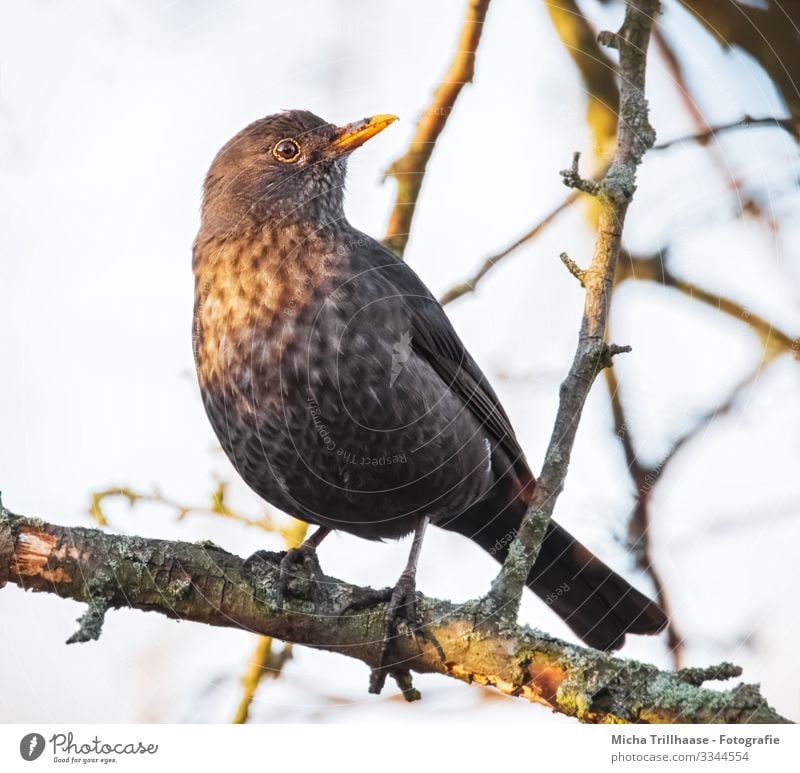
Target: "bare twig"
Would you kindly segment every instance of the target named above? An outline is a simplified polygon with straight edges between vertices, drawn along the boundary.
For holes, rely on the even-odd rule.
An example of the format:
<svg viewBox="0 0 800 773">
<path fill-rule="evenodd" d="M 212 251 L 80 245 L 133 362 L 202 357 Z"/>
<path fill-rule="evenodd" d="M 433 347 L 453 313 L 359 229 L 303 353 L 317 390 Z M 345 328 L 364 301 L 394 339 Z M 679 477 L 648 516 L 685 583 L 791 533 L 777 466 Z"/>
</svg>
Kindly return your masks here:
<svg viewBox="0 0 800 773">
<path fill-rule="evenodd" d="M 413 138 L 405 154 L 393 162 L 385 173 L 387 177 L 394 177 L 397 182 L 396 198 L 390 216 L 384 243 L 398 255 L 402 256 L 406 247 L 427 164 L 433 152 L 437 140 L 444 128 L 464 85 L 473 81 L 476 54 L 490 0 L 468 0 L 467 10 L 454 56 L 442 81 L 437 88 L 430 103 L 418 120 Z"/>
<path fill-rule="evenodd" d="M 372 589 L 356 587 L 330 577 L 317 582 L 299 575 L 291 581 L 289 598 L 281 609 L 277 599 L 280 554 L 246 561 L 215 546 L 109 534 L 101 530 L 59 526 L 13 514 L 0 507 L 0 587 L 8 581 L 28 590 L 48 592 L 106 609 L 131 608 L 158 612 L 174 618 L 242 629 L 347 655 L 375 668 L 381 656 L 385 608 Z M 398 661 L 410 671 L 441 674 L 467 682 L 490 685 L 508 695 L 534 701 L 585 722 L 713 722 L 726 723 L 787 722 L 763 699 L 757 686 L 742 684 L 723 692 L 698 686 L 698 682 L 739 673 L 730 667 L 718 667 L 689 674 L 663 672 L 651 666 L 566 643 L 515 624 L 500 632 L 483 624 L 480 601 L 461 604 L 419 596 L 419 612 L 427 637 L 404 637 L 396 642 Z"/>
<path fill-rule="evenodd" d="M 628 525 L 628 542 L 638 567 L 650 577 L 655 588 L 658 603 L 669 619 L 667 631 L 670 650 L 675 669 L 681 668 L 683 656 L 683 640 L 671 611 L 671 606 L 666 586 L 652 558 L 651 552 L 650 531 L 652 523 L 650 508 L 652 496 L 665 471 L 681 450 L 703 432 L 713 420 L 728 413 L 745 389 L 751 386 L 762 371 L 763 363 L 759 362 L 758 366 L 746 377 L 734 385 L 726 398 L 697 419 L 692 426 L 671 443 L 667 453 L 655 464 L 643 465 L 635 451 L 630 423 L 623 406 L 614 369 L 607 369 L 605 373 L 610 394 L 615 426 L 615 433 L 623 448 L 629 473 L 636 490 L 634 507 Z"/>
<path fill-rule="evenodd" d="M 560 171 L 563 181 L 566 186 L 577 190 L 592 196 L 597 196 L 600 192 L 600 184 L 592 180 L 583 178 L 579 171 L 580 152 L 575 151 L 573 157 L 571 167 Z"/>
<path fill-rule="evenodd" d="M 784 119 L 767 117 L 755 118 L 745 115 L 739 120 L 727 123 L 710 126 L 698 132 L 669 140 L 654 146 L 652 150 L 662 150 L 685 143 L 696 143 L 702 145 L 706 145 L 719 134 L 742 129 L 764 127 L 782 128 L 794 138 L 791 119 Z"/>
<path fill-rule="evenodd" d="M 288 542 L 292 541 L 299 524 L 305 528 L 305 524 L 294 519 L 287 518 L 285 523 L 279 523 L 267 514 L 256 516 L 247 515 L 231 508 L 226 499 L 228 483 L 220 482 L 212 494 L 210 504 L 206 505 L 189 504 L 164 494 L 156 489 L 149 492 L 141 492 L 126 486 L 114 486 L 92 493 L 89 514 L 101 527 L 109 524 L 103 505 L 108 499 L 125 499 L 132 507 L 141 502 L 161 505 L 175 511 L 179 520 L 191 515 L 220 516 L 250 527 L 255 527 L 281 536 Z"/>
<path fill-rule="evenodd" d="M 630 0 L 622 26 L 617 34 L 601 33 L 600 40 L 619 49 L 620 64 L 620 115 L 617 146 L 610 168 L 599 185 L 598 235 L 591 266 L 585 274 L 586 297 L 577 350 L 570 370 L 561 387 L 558 411 L 541 473 L 526 515 L 486 601 L 490 611 L 496 612 L 500 625 L 516 618 L 525 582 L 537 557 L 558 496 L 563 487 L 580 418 L 587 395 L 598 373 L 611 362 L 612 351 L 605 342 L 607 317 L 625 217 L 635 189 L 636 172 L 646 150 L 654 144 L 655 134 L 648 120 L 648 108 L 644 95 L 647 47 L 654 18 L 659 11 L 659 0 Z"/>
<path fill-rule="evenodd" d="M 440 298 L 440 304 L 445 305 L 466 294 L 474 291 L 476 286 L 495 265 L 516 249 L 535 238 L 551 224 L 557 217 L 561 213 L 571 206 L 581 195 L 579 191 L 573 191 L 568 197 L 553 209 L 523 235 L 499 252 L 485 259 L 481 266 L 473 276 L 451 287 Z"/>
</svg>

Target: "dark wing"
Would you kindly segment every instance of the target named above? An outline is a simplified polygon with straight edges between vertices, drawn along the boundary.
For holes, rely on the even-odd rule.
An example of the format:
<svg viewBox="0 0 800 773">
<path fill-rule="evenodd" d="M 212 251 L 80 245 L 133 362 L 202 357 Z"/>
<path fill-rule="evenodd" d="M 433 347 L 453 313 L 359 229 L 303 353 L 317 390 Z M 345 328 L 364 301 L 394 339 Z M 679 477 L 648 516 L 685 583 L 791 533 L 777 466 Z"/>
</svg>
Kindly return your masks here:
<svg viewBox="0 0 800 773">
<path fill-rule="evenodd" d="M 471 412 L 504 452 L 511 464 L 526 478 L 531 476 L 523 452 L 517 440 L 509 419 L 490 383 L 464 346 L 439 302 L 410 267 L 376 242 L 372 265 L 381 267 L 374 273 L 385 277 L 391 284 L 391 289 L 400 296 L 410 318 L 412 338 L 412 351 L 426 360 L 452 391 L 459 395 Z"/>
</svg>

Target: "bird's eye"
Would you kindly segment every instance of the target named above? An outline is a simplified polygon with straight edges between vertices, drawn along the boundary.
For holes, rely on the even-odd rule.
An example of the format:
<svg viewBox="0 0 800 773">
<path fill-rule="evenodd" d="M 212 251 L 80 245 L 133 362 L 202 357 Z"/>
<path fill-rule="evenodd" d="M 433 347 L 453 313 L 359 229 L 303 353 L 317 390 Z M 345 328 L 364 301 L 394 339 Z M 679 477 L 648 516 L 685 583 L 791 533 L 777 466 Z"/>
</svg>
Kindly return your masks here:
<svg viewBox="0 0 800 773">
<path fill-rule="evenodd" d="M 297 142 L 291 139 L 283 139 L 275 144 L 272 151 L 276 159 L 283 162 L 292 162 L 297 160 L 300 155 L 300 148 Z"/>
</svg>

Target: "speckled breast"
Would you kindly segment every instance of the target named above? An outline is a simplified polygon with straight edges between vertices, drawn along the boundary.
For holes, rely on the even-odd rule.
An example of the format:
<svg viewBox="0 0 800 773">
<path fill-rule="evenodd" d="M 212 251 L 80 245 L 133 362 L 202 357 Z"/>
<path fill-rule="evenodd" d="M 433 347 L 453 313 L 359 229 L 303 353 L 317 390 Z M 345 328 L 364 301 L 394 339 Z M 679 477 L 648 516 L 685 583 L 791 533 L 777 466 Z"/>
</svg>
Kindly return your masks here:
<svg viewBox="0 0 800 773">
<path fill-rule="evenodd" d="M 459 512 L 474 501 L 488 485 L 489 444 L 464 409 L 423 359 L 414 355 L 410 327 L 401 302 L 389 294 L 376 294 L 365 278 L 349 275 L 346 256 L 332 256 L 327 266 L 302 268 L 298 261 L 284 271 L 237 272 L 234 268 L 250 260 L 228 256 L 226 267 L 198 273 L 198 294 L 195 313 L 195 353 L 204 406 L 223 448 L 244 480 L 267 501 L 304 520 L 370 538 L 398 537 L 412 530 L 416 513 L 445 517 Z"/>
</svg>

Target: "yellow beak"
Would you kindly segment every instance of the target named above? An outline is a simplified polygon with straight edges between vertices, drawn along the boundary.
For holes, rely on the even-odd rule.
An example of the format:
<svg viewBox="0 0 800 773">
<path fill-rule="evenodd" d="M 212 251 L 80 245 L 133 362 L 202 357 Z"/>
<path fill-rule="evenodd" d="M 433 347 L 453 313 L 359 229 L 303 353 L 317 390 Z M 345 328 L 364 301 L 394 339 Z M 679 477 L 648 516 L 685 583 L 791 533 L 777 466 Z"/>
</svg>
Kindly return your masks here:
<svg viewBox="0 0 800 773">
<path fill-rule="evenodd" d="M 354 150 L 397 120 L 398 116 L 387 114 L 378 114 L 343 126 L 338 129 L 338 135 L 330 145 L 332 152 L 337 155 Z"/>
</svg>

